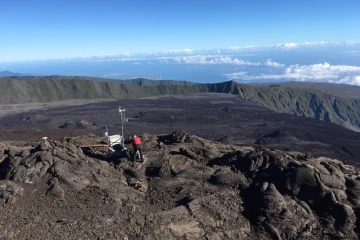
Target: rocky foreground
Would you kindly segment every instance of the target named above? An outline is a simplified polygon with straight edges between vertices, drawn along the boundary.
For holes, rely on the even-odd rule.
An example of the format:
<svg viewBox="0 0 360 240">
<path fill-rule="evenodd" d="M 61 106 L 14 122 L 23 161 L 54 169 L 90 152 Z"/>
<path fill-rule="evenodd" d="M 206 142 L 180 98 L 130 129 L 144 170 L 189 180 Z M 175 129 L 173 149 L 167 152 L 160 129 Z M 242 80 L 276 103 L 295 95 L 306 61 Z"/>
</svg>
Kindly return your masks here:
<svg viewBox="0 0 360 240">
<path fill-rule="evenodd" d="M 358 239 L 360 231 L 360 176 L 358 170 L 337 160 L 326 158 L 314 158 L 310 155 L 297 152 L 287 152 L 253 146 L 238 146 L 212 142 L 181 132 L 175 132 L 166 136 L 143 135 L 145 163 L 133 163 L 125 158 L 104 155 L 100 152 L 83 151 L 79 146 L 98 143 L 104 140 L 93 135 L 69 138 L 63 140 L 18 147 L 0 143 L 0 239 L 220 239 Z"/>
</svg>

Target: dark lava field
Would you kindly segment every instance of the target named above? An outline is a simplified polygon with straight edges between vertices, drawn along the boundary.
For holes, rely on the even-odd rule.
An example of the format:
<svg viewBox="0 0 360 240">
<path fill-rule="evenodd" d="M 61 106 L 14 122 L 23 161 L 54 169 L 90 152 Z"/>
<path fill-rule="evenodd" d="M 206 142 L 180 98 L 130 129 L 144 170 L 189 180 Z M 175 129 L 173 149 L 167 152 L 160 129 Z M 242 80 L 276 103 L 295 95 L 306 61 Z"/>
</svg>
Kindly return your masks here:
<svg viewBox="0 0 360 240">
<path fill-rule="evenodd" d="M 131 99 L 75 105 L 70 102 L 66 105 L 6 115 L 0 119 L 0 239 L 12 240 L 27 239 L 94 239 L 143 240 L 194 239 L 207 240 L 240 239 L 256 240 L 261 239 L 359 239 L 360 229 L 360 172 L 358 167 L 360 152 L 360 134 L 336 125 L 313 119 L 278 113 L 232 95 L 220 94 L 202 94 L 148 99 Z M 119 105 L 124 107 L 128 121 L 124 123 L 126 138 L 134 134 L 140 135 L 143 141 L 144 163 L 134 162 L 123 156 L 96 149 L 81 148 L 85 145 L 105 144 L 107 139 L 103 135 L 107 125 L 110 135 L 120 133 Z M 47 142 L 40 140 L 45 136 L 49 138 Z M 125 141 L 126 147 L 131 148 L 130 143 Z"/>
<path fill-rule="evenodd" d="M 126 118 L 133 118 L 124 124 L 124 133 L 125 137 L 135 134 L 163 134 L 178 130 L 185 131 L 192 135 L 196 135 L 203 138 L 229 144 L 252 145 L 259 145 L 287 151 L 299 151 L 312 154 L 316 156 L 324 156 L 338 159 L 348 163 L 360 163 L 360 133 L 354 132 L 332 123 L 327 123 L 319 120 L 282 113 L 278 113 L 251 102 L 229 94 L 190 94 L 191 95 L 161 97 L 141 99 L 124 99 L 116 101 L 94 103 L 73 106 L 69 105 L 42 110 L 34 110 L 14 115 L 10 115 L 0 118 L 0 141 L 7 141 L 20 142 L 39 141 L 44 135 L 50 139 L 59 140 L 66 136 L 74 136 L 85 133 L 90 133 L 100 136 L 105 132 L 105 126 L 108 126 L 109 134 L 116 134 L 121 132 L 120 116 L 118 110 L 119 106 L 125 107 Z"/>
</svg>

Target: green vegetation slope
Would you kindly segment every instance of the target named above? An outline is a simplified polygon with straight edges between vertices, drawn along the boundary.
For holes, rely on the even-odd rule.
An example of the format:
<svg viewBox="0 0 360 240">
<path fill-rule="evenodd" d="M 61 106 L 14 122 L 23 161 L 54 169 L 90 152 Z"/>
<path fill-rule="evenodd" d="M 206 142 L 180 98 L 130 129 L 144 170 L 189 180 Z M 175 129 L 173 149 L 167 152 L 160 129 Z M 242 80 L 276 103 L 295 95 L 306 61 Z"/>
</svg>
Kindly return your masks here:
<svg viewBox="0 0 360 240">
<path fill-rule="evenodd" d="M 352 98 L 345 95 L 345 97 L 339 97 L 343 94 L 342 90 L 337 94 L 334 89 L 332 89 L 333 93 L 323 92 L 315 89 L 311 90 L 306 88 L 296 87 L 289 87 L 280 85 L 264 86 L 259 86 L 241 85 L 235 84 L 237 89 L 233 92 L 244 98 L 260 103 L 260 104 L 277 111 L 294 114 L 300 116 L 310 117 L 322 120 L 328 122 L 336 123 L 345 127 L 356 131 L 360 131 L 360 97 L 356 96 Z"/>
<path fill-rule="evenodd" d="M 360 98 L 360 86 L 357 86 L 345 84 L 338 84 L 322 82 L 303 82 L 295 81 L 297 82 L 291 81 L 293 82 L 271 83 L 263 84 L 259 83 L 257 84 L 253 84 L 251 85 L 260 86 L 274 86 L 279 85 L 283 87 L 287 87 L 307 90 L 310 91 L 314 91 L 314 90 L 345 98 Z"/>
</svg>

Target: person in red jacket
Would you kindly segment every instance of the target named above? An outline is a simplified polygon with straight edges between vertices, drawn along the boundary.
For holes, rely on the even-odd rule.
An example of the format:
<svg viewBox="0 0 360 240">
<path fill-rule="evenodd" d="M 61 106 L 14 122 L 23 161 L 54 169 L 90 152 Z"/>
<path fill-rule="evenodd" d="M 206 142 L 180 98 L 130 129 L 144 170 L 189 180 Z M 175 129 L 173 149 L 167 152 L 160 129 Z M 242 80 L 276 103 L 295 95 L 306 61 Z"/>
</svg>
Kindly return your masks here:
<svg viewBox="0 0 360 240">
<path fill-rule="evenodd" d="M 134 135 L 132 139 L 133 151 L 133 158 L 134 162 L 136 161 L 137 151 L 139 151 L 141 160 L 142 163 L 144 161 L 143 156 L 142 150 L 141 148 L 142 142 L 141 140 L 138 136 Z"/>
</svg>

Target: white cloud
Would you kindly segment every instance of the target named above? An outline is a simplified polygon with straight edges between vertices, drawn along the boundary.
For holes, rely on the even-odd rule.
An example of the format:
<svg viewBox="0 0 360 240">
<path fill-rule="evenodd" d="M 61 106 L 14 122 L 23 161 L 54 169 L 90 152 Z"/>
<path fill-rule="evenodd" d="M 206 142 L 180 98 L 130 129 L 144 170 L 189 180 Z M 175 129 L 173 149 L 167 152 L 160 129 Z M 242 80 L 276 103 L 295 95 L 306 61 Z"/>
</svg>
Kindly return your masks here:
<svg viewBox="0 0 360 240">
<path fill-rule="evenodd" d="M 188 57 L 174 57 L 173 59 L 176 63 L 191 64 L 224 64 L 241 65 L 254 66 L 258 66 L 261 64 L 259 63 L 251 62 L 242 60 L 237 58 L 225 57 L 216 57 L 196 56 L 190 56 Z"/>
<path fill-rule="evenodd" d="M 188 56 L 171 56 L 167 57 L 163 56 L 159 57 L 146 57 L 134 58 L 136 57 L 130 58 L 113 58 L 99 59 L 95 61 L 100 62 L 109 62 L 114 61 L 125 62 L 129 62 L 133 61 L 134 62 L 145 61 L 150 62 L 154 64 L 158 63 L 163 64 L 220 64 L 236 65 L 253 66 L 259 66 L 262 64 L 255 62 L 245 61 L 241 59 L 226 56 L 216 55 L 192 55 Z M 276 64 L 278 63 L 273 63 Z"/>
<path fill-rule="evenodd" d="M 342 45 L 347 43 L 331 43 L 323 41 L 318 42 L 314 41 L 316 42 L 311 42 L 293 43 L 294 42 L 279 44 L 268 45 L 267 47 L 271 48 L 284 49 L 292 49 L 302 47 L 320 46 L 321 45 Z"/>
<path fill-rule="evenodd" d="M 99 62 L 107 62 L 118 61 L 122 62 L 135 61 L 147 60 L 149 58 L 107 58 L 103 59 L 98 59 L 94 61 Z"/>
<path fill-rule="evenodd" d="M 338 83 L 344 83 L 354 85 L 359 85 L 360 87 L 360 75 L 358 76 L 348 76 L 339 80 Z"/>
<path fill-rule="evenodd" d="M 174 50 L 170 50 L 167 52 L 172 53 L 190 53 L 194 51 L 191 49 L 186 48 L 184 49 Z"/>
<path fill-rule="evenodd" d="M 348 56 L 360 56 L 360 51 L 346 51 L 348 52 L 344 52 L 342 53 Z"/>
<path fill-rule="evenodd" d="M 234 72 L 236 73 L 226 74 L 224 75 L 230 79 L 247 79 L 249 77 L 247 73 L 248 72 Z"/>
<path fill-rule="evenodd" d="M 285 43 L 285 45 L 284 43 L 282 47 L 287 49 L 290 48 L 294 48 L 299 46 L 299 44 L 293 43 Z"/>
<path fill-rule="evenodd" d="M 347 41 L 343 42 L 343 45 L 351 45 L 360 44 L 360 41 Z"/>
<path fill-rule="evenodd" d="M 257 48 L 257 46 L 251 45 L 247 45 L 243 46 L 236 46 L 230 47 L 227 49 L 237 51 L 247 49 Z"/>
<path fill-rule="evenodd" d="M 271 59 L 268 59 L 265 63 L 265 65 L 271 67 L 280 68 L 285 66 L 285 64 L 281 64 L 276 62 L 271 61 Z"/>
<path fill-rule="evenodd" d="M 283 68 L 281 73 L 275 74 L 271 74 L 263 73 L 259 75 L 250 75 L 244 72 L 237 72 L 229 74 L 225 74 L 226 77 L 230 79 L 253 80 L 288 80 L 303 81 L 322 82 L 326 82 L 343 83 L 355 85 L 360 85 L 360 67 L 356 66 L 340 65 L 331 65 L 326 62 L 322 64 L 304 65 L 291 65 L 287 68 Z"/>
</svg>

